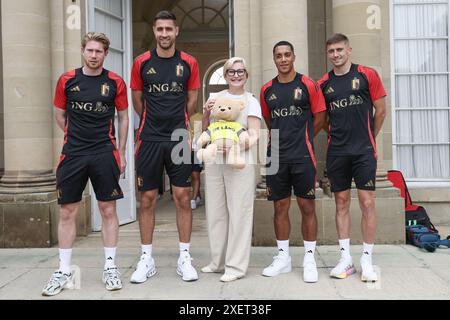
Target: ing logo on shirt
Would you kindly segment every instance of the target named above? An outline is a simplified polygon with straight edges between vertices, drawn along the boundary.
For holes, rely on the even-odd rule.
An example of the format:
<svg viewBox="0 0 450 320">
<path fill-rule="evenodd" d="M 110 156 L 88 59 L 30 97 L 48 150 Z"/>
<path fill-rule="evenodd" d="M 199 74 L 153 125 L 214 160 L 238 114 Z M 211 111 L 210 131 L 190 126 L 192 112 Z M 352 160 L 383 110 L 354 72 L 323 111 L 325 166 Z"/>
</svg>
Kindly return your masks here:
<svg viewBox="0 0 450 320">
<path fill-rule="evenodd" d="M 271 111 L 271 117 L 272 119 L 288 117 L 289 116 L 301 116 L 303 113 L 303 111 L 301 107 L 299 106 L 292 105 L 289 107 L 284 107 L 272 110 Z"/>
<path fill-rule="evenodd" d="M 105 97 L 107 97 L 109 94 L 110 89 L 108 84 L 107 83 L 103 83 L 101 86 L 101 95 Z"/>
<path fill-rule="evenodd" d="M 183 77 L 184 72 L 184 68 L 183 65 L 179 64 L 176 67 L 176 76 L 179 77 Z"/>
</svg>

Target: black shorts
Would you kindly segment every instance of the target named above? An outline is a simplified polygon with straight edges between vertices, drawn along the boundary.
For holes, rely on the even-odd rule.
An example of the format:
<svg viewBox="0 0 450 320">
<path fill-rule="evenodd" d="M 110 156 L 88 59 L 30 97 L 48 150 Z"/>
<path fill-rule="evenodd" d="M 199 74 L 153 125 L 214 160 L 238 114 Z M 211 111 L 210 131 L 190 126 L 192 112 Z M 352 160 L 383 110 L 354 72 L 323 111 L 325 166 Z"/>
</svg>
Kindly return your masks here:
<svg viewBox="0 0 450 320">
<path fill-rule="evenodd" d="M 96 195 L 96 199 L 100 201 L 110 201 L 123 198 L 123 193 L 119 185 L 120 171 L 120 157 L 118 151 L 87 155 L 61 155 L 56 174 L 57 184 L 57 188 L 58 204 L 64 204 L 75 203 L 81 201 L 83 192 L 89 177 Z"/>
<path fill-rule="evenodd" d="M 377 161 L 373 153 L 366 153 L 368 154 L 342 156 L 332 155 L 328 155 L 326 163 L 327 171 L 327 175 L 331 184 L 331 192 L 337 192 L 344 191 L 351 188 L 352 177 L 354 179 L 357 189 L 364 190 L 375 190 Z"/>
<path fill-rule="evenodd" d="M 201 172 L 203 169 L 203 163 L 199 161 L 199 160 L 196 155 L 197 151 L 192 151 L 191 155 L 192 171 L 199 172 Z"/>
<path fill-rule="evenodd" d="M 136 153 L 136 167 L 137 185 L 139 191 L 145 191 L 157 189 L 162 185 L 164 167 L 170 179 L 170 183 L 177 187 L 191 187 L 191 179 L 192 167 L 190 159 L 191 150 L 188 142 L 166 141 L 159 142 L 149 141 L 141 141 Z M 176 159 L 172 159 L 172 149 L 177 148 L 174 152 Z M 187 157 L 188 158 L 184 159 L 184 150 L 188 150 Z M 174 161 L 179 163 L 174 163 Z"/>
<path fill-rule="evenodd" d="M 310 161 L 303 163 L 296 163 L 290 164 L 284 163 L 280 163 L 279 169 L 277 173 L 273 175 L 266 175 L 267 193 L 268 200 L 275 201 L 283 199 L 291 196 L 293 187 L 295 196 L 307 199 L 315 199 L 316 169 L 312 161 Z"/>
</svg>

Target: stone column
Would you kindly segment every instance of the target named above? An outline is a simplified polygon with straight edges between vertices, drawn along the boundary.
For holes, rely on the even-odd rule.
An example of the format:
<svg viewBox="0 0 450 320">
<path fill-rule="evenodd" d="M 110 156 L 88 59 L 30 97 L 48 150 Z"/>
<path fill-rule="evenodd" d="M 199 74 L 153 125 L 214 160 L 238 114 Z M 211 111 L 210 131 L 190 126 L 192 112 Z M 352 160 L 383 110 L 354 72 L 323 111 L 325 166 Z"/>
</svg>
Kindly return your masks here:
<svg viewBox="0 0 450 320">
<path fill-rule="evenodd" d="M 3 73 L 5 174 L 0 180 L 0 208 L 1 222 L 0 247 L 43 247 L 52 245 L 51 223 L 55 216 L 56 206 L 55 177 L 53 173 L 53 140 L 50 38 L 50 13 L 49 0 L 7 0 L 1 2 Z"/>
<path fill-rule="evenodd" d="M 262 0 L 261 8 L 262 44 L 261 48 L 262 54 L 263 81 L 268 81 L 276 75 L 276 68 L 273 62 L 273 55 L 272 53 L 273 47 L 279 40 L 287 40 L 293 44 L 295 50 L 296 58 L 295 66 L 298 72 L 308 74 L 308 41 L 307 18 L 307 0 L 287 0 L 280 3 L 276 1 L 268 0 Z"/>
<path fill-rule="evenodd" d="M 24 0 L 16 1 L 9 0 L 1 2 L 2 8 L 3 66 L 4 98 L 4 106 L 5 174 L 0 181 L 0 193 L 27 193 L 55 191 L 55 178 L 52 172 L 52 123 L 51 94 L 50 26 L 49 5 L 48 0 Z"/>
<path fill-rule="evenodd" d="M 61 74 L 66 71 L 65 62 L 64 33 L 64 5 L 62 1 L 58 0 L 50 0 L 51 20 L 51 27 L 50 31 L 51 39 L 51 61 L 52 65 L 51 72 L 51 83 L 52 97 L 53 97 L 55 88 L 58 80 Z M 56 168 L 57 164 L 58 164 L 64 136 L 63 131 L 57 126 L 56 121 L 53 121 L 53 168 Z M 53 116 L 54 118 L 54 108 L 52 108 Z"/>
<path fill-rule="evenodd" d="M 332 11 L 333 19 L 333 32 L 345 33 L 350 38 L 350 44 L 353 49 L 352 58 L 352 62 L 363 64 L 376 69 L 382 79 L 383 84 L 388 94 L 390 93 L 390 68 L 389 49 L 390 45 L 389 36 L 389 6 L 388 1 L 374 0 L 333 0 L 333 7 Z M 383 172 L 392 167 L 392 136 L 390 104 L 390 96 L 388 95 L 387 100 L 387 110 L 385 122 L 381 130 L 376 139 L 377 146 L 379 175 L 381 176 Z"/>
<path fill-rule="evenodd" d="M 284 0 L 282 5 L 274 1 L 268 0 L 235 0 L 234 5 L 235 51 L 235 55 L 244 57 L 247 61 L 250 67 L 250 77 L 247 88 L 257 95 L 263 83 L 274 77 L 277 73 L 273 60 L 272 50 L 275 43 L 281 40 L 286 40 L 290 42 L 294 45 L 296 56 L 296 60 L 295 67 L 299 72 L 308 74 L 308 46 L 307 23 L 307 0 Z M 281 20 L 284 23 L 276 23 Z"/>
<path fill-rule="evenodd" d="M 4 120 L 3 99 L 3 78 L 4 77 L 0 76 L 0 176 L 3 175 L 4 167 Z M 2 48 L 2 31 L 1 22 L 0 24 L 0 75 L 4 74 L 3 73 L 3 69 Z M 0 19 L 1 17 L 1 4 L 0 6 Z"/>
</svg>

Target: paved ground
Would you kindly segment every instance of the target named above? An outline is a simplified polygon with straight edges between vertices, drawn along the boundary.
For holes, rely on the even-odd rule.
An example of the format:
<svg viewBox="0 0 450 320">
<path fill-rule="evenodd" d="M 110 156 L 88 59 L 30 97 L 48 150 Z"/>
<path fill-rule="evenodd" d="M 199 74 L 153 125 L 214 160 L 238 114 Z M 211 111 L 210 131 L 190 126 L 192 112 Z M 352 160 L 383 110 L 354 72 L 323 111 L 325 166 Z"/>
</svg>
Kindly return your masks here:
<svg viewBox="0 0 450 320">
<path fill-rule="evenodd" d="M 248 275 L 244 278 L 230 283 L 219 282 L 220 274 L 200 274 L 200 279 L 195 282 L 184 283 L 175 271 L 178 254 L 178 242 L 173 204 L 167 195 L 158 203 L 157 216 L 157 224 L 154 237 L 153 252 L 158 271 L 157 275 L 142 284 L 130 284 L 129 279 L 135 267 L 140 254 L 138 224 L 134 223 L 120 227 L 119 246 L 117 256 L 117 262 L 123 276 L 124 287 L 121 291 L 110 292 L 106 291 L 101 281 L 103 262 L 103 252 L 100 233 L 94 233 L 87 237 L 77 239 L 73 255 L 73 264 L 80 268 L 80 275 L 77 290 L 64 290 L 61 294 L 50 298 L 41 296 L 41 289 L 58 264 L 58 248 L 38 249 L 0 249 L 0 299 L 100 299 L 203 300 L 246 299 L 257 300 L 285 299 L 290 300 L 317 299 L 326 300 L 373 299 L 450 299 L 450 249 L 439 249 L 434 253 L 428 253 L 410 245 L 375 245 L 374 261 L 381 281 L 372 285 L 360 282 L 359 274 L 344 280 L 331 279 L 328 274 L 339 258 L 336 246 L 318 246 L 316 259 L 319 267 L 319 283 L 307 284 L 302 281 L 301 258 L 303 254 L 303 247 L 292 248 L 293 272 L 273 278 L 261 277 L 261 270 L 270 263 L 275 252 L 274 248 L 262 247 L 253 247 Z M 208 243 L 204 206 L 194 211 L 194 223 L 191 248 L 193 263 L 198 269 L 208 263 Z M 354 245 L 352 249 L 357 269 L 361 247 Z M 438 226 L 442 235 L 450 234 L 450 225 Z"/>
</svg>

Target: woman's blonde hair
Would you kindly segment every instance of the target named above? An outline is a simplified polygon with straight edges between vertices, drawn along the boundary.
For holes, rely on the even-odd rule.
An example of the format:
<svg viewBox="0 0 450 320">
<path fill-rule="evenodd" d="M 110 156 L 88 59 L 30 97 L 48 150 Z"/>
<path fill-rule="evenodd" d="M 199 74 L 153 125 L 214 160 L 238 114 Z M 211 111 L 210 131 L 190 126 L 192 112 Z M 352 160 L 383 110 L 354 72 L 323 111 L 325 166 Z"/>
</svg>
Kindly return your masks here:
<svg viewBox="0 0 450 320">
<path fill-rule="evenodd" d="M 248 75 L 247 66 L 244 58 L 238 57 L 231 57 L 233 58 L 229 58 L 224 64 L 223 69 L 223 76 L 225 77 L 228 70 L 232 68 L 233 64 L 239 62 L 243 64 L 245 71 L 246 69 L 247 77 Z"/>
</svg>

